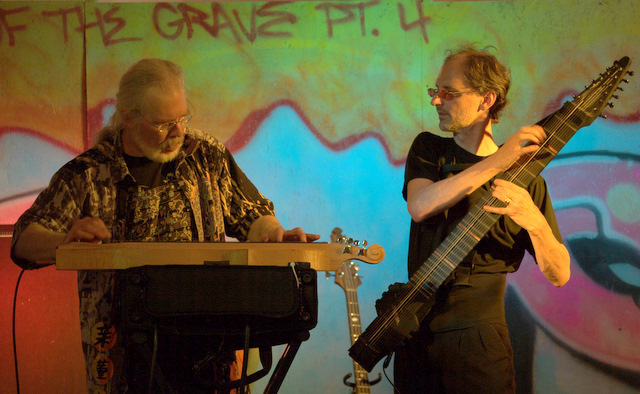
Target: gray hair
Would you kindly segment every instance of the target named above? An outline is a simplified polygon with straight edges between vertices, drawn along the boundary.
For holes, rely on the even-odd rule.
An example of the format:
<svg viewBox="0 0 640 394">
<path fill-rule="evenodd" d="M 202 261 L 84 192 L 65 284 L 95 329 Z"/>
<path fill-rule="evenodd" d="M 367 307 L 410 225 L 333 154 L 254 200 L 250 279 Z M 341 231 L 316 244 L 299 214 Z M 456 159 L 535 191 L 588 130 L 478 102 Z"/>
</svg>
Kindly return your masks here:
<svg viewBox="0 0 640 394">
<path fill-rule="evenodd" d="M 129 113 L 135 113 L 143 115 L 145 108 L 145 95 L 148 89 L 153 88 L 164 90 L 184 89 L 184 79 L 182 69 L 174 63 L 167 60 L 152 58 L 147 58 L 137 62 L 130 67 L 121 78 L 118 92 L 116 96 L 116 106 L 115 111 L 111 117 L 108 125 L 99 131 L 94 138 L 97 143 L 103 140 L 113 133 L 117 132 L 123 129 L 124 125 L 124 114 Z"/>
<path fill-rule="evenodd" d="M 490 109 L 490 115 L 494 123 L 498 123 L 502 112 L 509 102 L 507 96 L 510 86 L 511 78 L 509 68 L 502 64 L 489 50 L 496 49 L 490 46 L 482 49 L 476 49 L 474 45 L 468 43 L 453 51 L 448 51 L 444 64 L 455 57 L 462 57 L 464 60 L 464 71 L 465 77 L 477 93 L 482 94 L 492 90 L 496 95 L 496 101 Z"/>
</svg>

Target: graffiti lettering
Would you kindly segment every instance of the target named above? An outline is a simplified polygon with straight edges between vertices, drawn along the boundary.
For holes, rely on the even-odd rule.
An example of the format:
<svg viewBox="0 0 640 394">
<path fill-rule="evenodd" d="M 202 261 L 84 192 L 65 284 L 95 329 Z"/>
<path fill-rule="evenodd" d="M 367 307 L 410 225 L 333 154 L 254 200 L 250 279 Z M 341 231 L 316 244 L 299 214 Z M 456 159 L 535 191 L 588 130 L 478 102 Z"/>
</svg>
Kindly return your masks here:
<svg viewBox="0 0 640 394">
<path fill-rule="evenodd" d="M 209 17 L 203 12 L 188 6 L 184 6 L 180 8 L 180 12 L 182 15 L 179 19 L 170 21 L 163 24 L 161 22 L 161 14 L 165 13 L 162 11 L 168 11 L 175 15 L 178 15 L 178 9 L 167 3 L 158 3 L 154 8 L 152 17 L 155 30 L 165 39 L 174 40 L 180 36 L 186 24 L 188 31 L 186 36 L 190 39 L 193 35 L 193 30 L 192 23 L 200 24 L 204 24 L 203 19 Z M 190 9 L 194 10 L 195 15 L 194 19 L 188 16 Z M 175 27 L 174 31 L 168 33 L 168 29 L 164 29 L 163 27 Z M 208 29 L 208 26 L 203 26 L 207 29 Z"/>
<path fill-rule="evenodd" d="M 238 34 L 233 22 L 224 9 L 220 3 L 212 3 L 212 12 L 214 23 L 213 37 L 218 37 L 219 32 L 222 28 L 229 29 L 235 38 L 236 42 L 241 43 L 242 41 Z M 224 23 L 220 23 L 220 17 L 224 18 Z"/>
<path fill-rule="evenodd" d="M 96 21 L 91 23 L 85 23 L 82 6 L 76 6 L 76 7 L 51 11 L 42 11 L 44 17 L 61 17 L 64 42 L 68 42 L 69 37 L 68 32 L 68 14 L 75 14 L 78 21 L 78 27 L 74 29 L 77 32 L 82 32 L 88 29 L 96 27 L 99 29 L 104 46 L 108 46 L 124 42 L 134 41 L 138 41 L 143 39 L 131 37 L 116 39 L 112 38 L 126 26 L 126 21 L 122 18 L 113 16 L 118 12 L 119 7 L 113 7 L 103 14 L 98 7 L 95 8 Z M 115 25 L 108 30 L 107 26 Z"/>
<path fill-rule="evenodd" d="M 241 19 L 239 13 L 237 9 L 233 9 L 232 12 L 237 22 L 239 27 L 243 33 L 245 37 L 250 41 L 248 42 L 254 42 L 258 35 L 256 28 L 256 7 L 255 3 L 252 7 L 250 18 L 250 30 L 248 31 Z"/>
<path fill-rule="evenodd" d="M 111 39 L 126 26 L 126 21 L 122 18 L 112 16 L 119 11 L 119 7 L 113 7 L 110 9 L 103 15 L 101 11 L 96 7 L 95 10 L 96 22 L 86 24 L 85 29 L 93 28 L 97 26 L 100 31 L 103 44 L 106 46 L 114 45 L 120 43 L 134 41 L 141 41 L 142 38 L 131 37 L 115 39 Z M 115 24 L 109 31 L 106 31 L 105 26 Z"/>
<path fill-rule="evenodd" d="M 255 4 L 252 7 L 248 23 L 243 22 L 237 9 L 232 9 L 233 19 L 221 4 L 216 2 L 211 4 L 211 11 L 210 15 L 199 9 L 182 2 L 175 7 L 167 3 L 159 3 L 154 7 L 153 16 L 153 24 L 159 35 L 170 40 L 174 40 L 181 36 L 186 27 L 186 33 L 188 40 L 194 36 L 194 26 L 199 26 L 211 36 L 217 38 L 222 30 L 228 30 L 237 43 L 243 43 L 243 37 L 250 42 L 254 42 L 257 37 L 290 37 L 292 33 L 284 31 L 271 31 L 273 27 L 287 23 L 296 24 L 297 17 L 289 12 L 270 10 L 273 8 L 289 2 L 268 2 L 258 9 Z M 257 22 L 258 17 L 268 19 L 259 24 Z M 211 15 L 212 22 L 207 22 Z"/>
<path fill-rule="evenodd" d="M 14 32 L 26 30 L 27 26 L 25 25 L 17 25 L 11 26 L 7 20 L 7 16 L 27 11 L 31 8 L 27 6 L 7 10 L 0 8 L 0 44 L 3 40 L 3 36 L 2 31 L 6 31 L 8 39 L 8 43 L 12 48 L 15 44 Z"/>
<path fill-rule="evenodd" d="M 187 39 L 192 39 L 200 31 L 213 38 L 226 38 L 238 44 L 255 42 L 259 38 L 288 38 L 294 36 L 294 30 L 290 28 L 298 23 L 299 17 L 294 13 L 283 8 L 294 2 L 293 0 L 253 3 L 242 8 L 223 2 L 212 2 L 207 5 L 192 3 L 169 3 L 159 2 L 154 5 L 151 17 L 154 30 L 162 39 L 175 40 L 183 36 Z M 125 36 L 127 21 L 124 6 L 95 6 L 93 14 L 85 9 L 86 5 L 77 5 L 73 7 L 42 11 L 41 15 L 46 18 L 57 18 L 66 44 L 69 40 L 73 31 L 82 34 L 91 29 L 98 30 L 104 46 L 110 46 L 133 41 L 143 41 L 142 37 Z M 359 35 L 363 37 L 380 35 L 378 29 L 367 27 L 366 15 L 373 7 L 380 6 L 381 0 L 370 0 L 358 2 L 338 2 L 328 1 L 314 5 L 321 22 L 326 25 L 328 38 L 333 38 L 338 26 L 349 25 L 359 26 Z M 431 18 L 424 15 L 422 0 L 414 0 L 417 17 L 409 16 L 404 2 L 397 2 L 397 7 L 400 27 L 405 32 L 419 30 L 425 43 L 429 42 L 427 34 L 427 24 L 431 22 Z M 8 16 L 29 11 L 33 8 L 26 6 L 9 10 L 0 8 L 0 43 L 4 39 L 5 31 L 10 47 L 15 45 L 15 32 L 29 29 L 26 24 L 10 24 Z M 94 21 L 87 21 L 85 15 L 94 15 Z"/>
<path fill-rule="evenodd" d="M 257 12 L 258 16 L 263 17 L 273 17 L 275 18 L 262 24 L 258 27 L 258 31 L 261 36 L 278 37 L 292 37 L 292 32 L 274 31 L 268 31 L 271 27 L 287 23 L 292 25 L 297 22 L 297 16 L 289 12 L 281 11 L 269 11 L 269 9 L 285 4 L 290 3 L 289 1 L 285 2 L 272 2 L 264 4 Z"/>
<path fill-rule="evenodd" d="M 83 11 L 82 7 L 79 5 L 73 8 L 54 10 L 56 11 L 43 11 L 42 15 L 46 17 L 55 17 L 60 16 L 62 20 L 62 28 L 64 40 L 65 43 L 68 42 L 69 35 L 68 34 L 68 22 L 67 15 L 73 13 L 75 14 L 78 21 L 79 27 L 74 30 L 81 32 L 84 28 L 84 20 Z"/>
<path fill-rule="evenodd" d="M 379 0 L 372 0 L 374 1 L 359 3 L 351 3 L 347 4 L 343 3 L 323 3 L 316 6 L 315 9 L 325 11 L 326 23 L 328 31 L 328 37 L 333 38 L 333 29 L 334 25 L 350 22 L 355 19 L 355 14 L 352 10 L 357 9 L 359 13 L 359 18 L 361 33 L 362 36 L 366 36 L 365 19 L 365 9 L 379 4 Z M 336 19 L 332 18 L 331 11 L 333 9 L 341 11 L 345 16 Z M 372 33 L 377 36 L 378 31 L 374 29 Z"/>
<path fill-rule="evenodd" d="M 219 3 L 213 3 L 211 16 L 213 21 L 210 25 L 207 21 L 210 15 L 199 9 L 181 2 L 176 8 L 169 4 L 165 3 L 159 3 L 154 7 L 153 18 L 154 26 L 159 35 L 167 39 L 173 40 L 179 38 L 186 26 L 188 40 L 192 38 L 194 34 L 194 25 L 202 28 L 212 37 L 217 38 L 222 29 L 229 29 L 236 42 L 240 43 L 242 41 L 232 21 Z M 178 16 L 178 18 L 161 24 L 161 19 L 167 19 L 162 17 L 163 11 L 168 11 Z M 166 27 L 176 27 L 172 32 L 168 32 Z M 221 16 L 225 22 L 220 22 Z"/>
<path fill-rule="evenodd" d="M 431 18 L 424 16 L 422 6 L 422 0 L 416 0 L 416 4 L 418 16 L 417 20 L 411 23 L 407 24 L 406 20 L 405 11 L 404 7 L 402 3 L 398 3 L 398 10 L 400 21 L 401 26 L 404 31 L 408 31 L 416 28 L 420 28 L 421 33 L 423 37 L 424 42 L 428 44 L 429 40 L 427 35 L 426 26 L 427 23 L 431 22 Z"/>
</svg>

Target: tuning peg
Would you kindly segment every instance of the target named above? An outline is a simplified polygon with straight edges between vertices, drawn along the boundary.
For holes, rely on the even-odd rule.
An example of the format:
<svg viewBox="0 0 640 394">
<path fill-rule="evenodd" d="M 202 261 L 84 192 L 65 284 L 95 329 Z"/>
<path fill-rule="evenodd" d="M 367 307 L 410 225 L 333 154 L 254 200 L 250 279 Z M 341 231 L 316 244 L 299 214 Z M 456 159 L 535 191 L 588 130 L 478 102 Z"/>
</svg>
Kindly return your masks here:
<svg viewBox="0 0 640 394">
<path fill-rule="evenodd" d="M 603 114 L 602 114 L 598 116 L 602 118 L 604 119 L 607 119 L 607 116 Z"/>
<path fill-rule="evenodd" d="M 619 99 L 619 96 L 617 95 L 612 95 L 611 97 L 615 99 Z"/>
<path fill-rule="evenodd" d="M 361 248 L 357 251 L 357 255 L 366 255 L 366 248 L 367 244 L 368 244 L 366 240 L 362 240 L 364 241 L 354 241 L 356 242 L 355 244 L 356 246 L 361 245 Z"/>
<path fill-rule="evenodd" d="M 611 108 L 615 107 L 614 106 L 614 104 L 609 102 L 610 103 L 605 104 Z"/>
<path fill-rule="evenodd" d="M 624 91 L 624 89 L 623 88 L 618 86 L 616 90 Z"/>
<path fill-rule="evenodd" d="M 325 277 L 327 280 L 331 278 L 333 276 L 335 276 L 328 271 L 325 271 Z"/>
<path fill-rule="evenodd" d="M 621 82 L 628 83 L 629 83 L 629 80 L 627 79 L 622 79 Z"/>
<path fill-rule="evenodd" d="M 634 75 L 634 71 L 627 71 L 627 73 L 629 76 L 633 76 Z"/>
</svg>

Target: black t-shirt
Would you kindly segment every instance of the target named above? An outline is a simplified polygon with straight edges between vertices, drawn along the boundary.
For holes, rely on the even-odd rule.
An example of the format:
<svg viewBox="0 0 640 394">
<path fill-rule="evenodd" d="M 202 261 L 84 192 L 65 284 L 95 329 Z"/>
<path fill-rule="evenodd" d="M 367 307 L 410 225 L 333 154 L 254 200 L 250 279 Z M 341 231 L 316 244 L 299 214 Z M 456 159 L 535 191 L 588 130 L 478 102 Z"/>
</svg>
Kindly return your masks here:
<svg viewBox="0 0 640 394">
<path fill-rule="evenodd" d="M 152 188 L 156 187 L 162 184 L 162 180 L 164 176 L 163 168 L 165 167 L 164 163 L 152 161 L 146 157 L 141 157 L 131 156 L 127 154 L 124 154 L 124 158 L 130 173 L 139 185 L 143 185 Z"/>
<path fill-rule="evenodd" d="M 440 288 L 436 297 L 437 304 L 433 307 L 430 319 L 430 327 L 434 332 L 466 327 L 485 322 L 504 322 L 504 289 L 507 273 L 514 272 L 518 269 L 526 250 L 533 254 L 533 248 L 528 233 L 507 216 L 501 216 L 497 222 L 478 243 L 475 248 L 464 260 L 466 265 L 472 265 L 471 275 L 462 281 L 456 280 Z M 462 164 L 475 164 L 484 158 L 472 154 L 457 145 L 453 138 L 444 138 L 424 131 L 415 138 L 407 158 L 403 196 L 407 198 L 407 185 L 411 179 L 425 178 L 435 182 L 454 175 L 462 170 Z M 413 275 L 416 271 L 428 258 L 431 253 L 490 188 L 492 182 L 489 181 L 445 212 L 431 217 L 419 223 L 411 221 L 408 261 L 409 276 Z M 527 188 L 533 200 L 548 221 L 557 239 L 562 242 L 544 179 L 539 175 Z"/>
</svg>

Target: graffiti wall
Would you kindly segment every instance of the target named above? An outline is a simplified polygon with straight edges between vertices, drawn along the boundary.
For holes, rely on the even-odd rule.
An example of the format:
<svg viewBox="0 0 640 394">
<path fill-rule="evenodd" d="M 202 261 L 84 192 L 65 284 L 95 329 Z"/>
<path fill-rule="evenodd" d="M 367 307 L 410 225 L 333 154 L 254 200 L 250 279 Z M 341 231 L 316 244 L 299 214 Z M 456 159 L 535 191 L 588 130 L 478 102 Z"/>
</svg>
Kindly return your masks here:
<svg viewBox="0 0 640 394">
<path fill-rule="evenodd" d="M 328 242 L 332 230 L 339 226 L 347 236 L 381 245 L 387 256 L 377 265 L 360 264 L 359 306 L 364 327 L 375 317 L 374 302 L 391 282 L 405 281 L 409 218 L 401 194 L 405 157 L 414 136 L 423 130 L 438 132 L 436 115 L 425 89 L 433 85 L 446 50 L 467 42 L 494 47 L 499 58 L 510 66 L 513 82 L 506 114 L 493 131 L 501 143 L 521 125 L 535 123 L 581 90 L 623 55 L 640 62 L 638 15 L 640 5 L 633 0 L 581 1 L 577 0 L 517 1 L 375 0 L 369 1 L 334 1 L 133 3 L 0 1 L 0 289 L 0 379 L 2 391 L 16 392 L 16 374 L 23 392 L 82 392 L 85 378 L 80 341 L 75 273 L 47 268 L 23 273 L 9 260 L 10 227 L 62 164 L 92 145 L 92 138 L 112 114 L 119 76 L 136 60 L 147 57 L 163 57 L 181 65 L 186 75 L 188 97 L 196 112 L 189 126 L 205 130 L 224 142 L 259 189 L 275 203 L 277 215 L 285 227 L 300 227 L 322 235 L 321 242 Z M 640 155 L 640 84 L 631 76 L 612 107 L 605 109 L 605 116 L 577 133 L 543 173 L 549 184 L 563 236 L 572 256 L 572 280 L 560 290 L 546 283 L 530 257 L 509 280 L 507 306 L 517 361 L 519 390 L 525 392 L 640 392 Z M 283 383 L 282 392 L 349 392 L 342 378 L 354 368 L 346 352 L 350 345 L 345 294 L 332 277 L 319 273 L 319 323 L 301 347 Z M 392 387 L 383 376 L 371 392 L 392 393 Z M 382 370 L 379 364 L 369 376 L 374 380 Z M 262 392 L 266 381 L 254 384 L 255 392 Z"/>
</svg>

